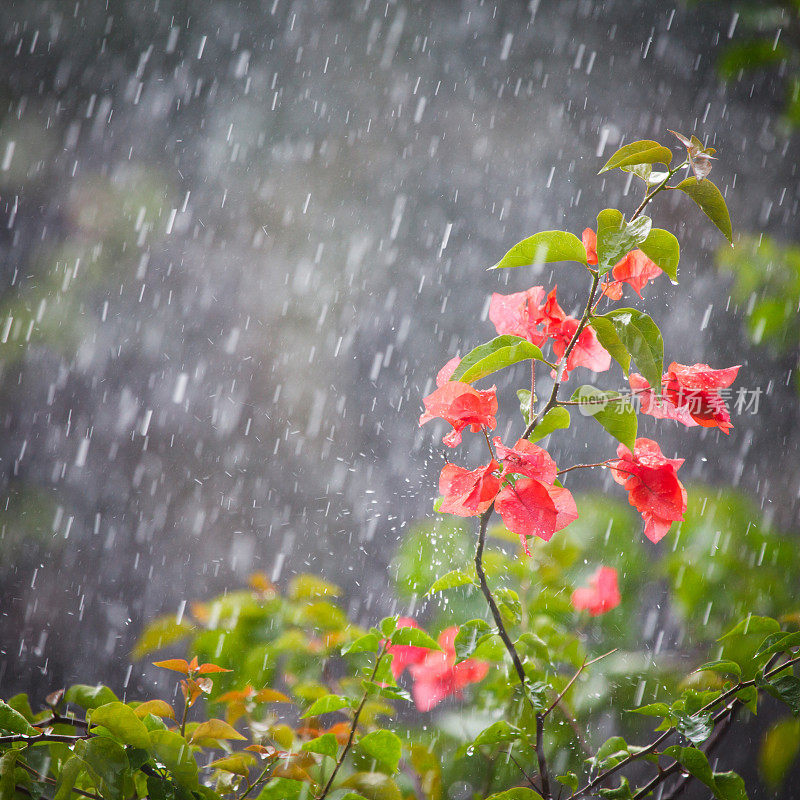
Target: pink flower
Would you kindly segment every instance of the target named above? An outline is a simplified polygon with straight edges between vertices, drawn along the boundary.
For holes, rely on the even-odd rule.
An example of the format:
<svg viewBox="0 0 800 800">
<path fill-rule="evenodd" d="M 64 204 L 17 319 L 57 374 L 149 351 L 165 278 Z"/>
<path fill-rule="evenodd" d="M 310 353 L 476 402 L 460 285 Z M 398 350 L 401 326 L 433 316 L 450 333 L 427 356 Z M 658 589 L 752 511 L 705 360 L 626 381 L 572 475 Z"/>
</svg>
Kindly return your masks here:
<svg viewBox="0 0 800 800">
<path fill-rule="evenodd" d="M 437 639 L 443 651 L 426 650 L 426 657 L 421 661 L 410 666 L 409 670 L 414 682 L 412 689 L 412 695 L 418 709 L 424 712 L 432 709 L 447 697 L 453 695 L 460 699 L 463 687 L 482 680 L 488 672 L 488 663 L 469 659 L 456 664 L 454 642 L 459 627 L 450 627 L 443 631 Z"/>
<path fill-rule="evenodd" d="M 711 369 L 707 364 L 682 365 L 672 361 L 664 377 L 664 394 L 677 408 L 685 408 L 696 423 L 705 427 L 717 427 L 727 435 L 732 425 L 727 407 L 719 392 L 733 384 L 739 369 L 740 365 L 720 370 Z"/>
<path fill-rule="evenodd" d="M 487 465 L 472 471 L 467 470 L 452 464 L 446 464 L 440 473 L 439 490 L 444 499 L 439 510 L 444 513 L 467 517 L 481 514 L 489 508 L 499 490 L 501 481 L 499 475 L 500 465 L 493 460 Z"/>
<path fill-rule="evenodd" d="M 670 419 L 675 420 L 688 427 L 694 427 L 698 425 L 689 413 L 687 407 L 678 407 L 666 396 L 656 397 L 646 379 L 637 373 L 630 373 L 629 380 L 631 389 L 639 403 L 642 412 L 658 419 Z"/>
<path fill-rule="evenodd" d="M 497 456 L 503 463 L 502 478 L 509 474 L 520 474 L 550 485 L 554 484 L 557 474 L 557 465 L 548 452 L 544 449 L 526 439 L 519 439 L 512 448 L 504 446 L 499 437 L 494 437 L 493 441 Z"/>
<path fill-rule="evenodd" d="M 687 493 L 675 474 L 683 463 L 683 459 L 668 459 L 663 456 L 657 443 L 647 438 L 637 438 L 633 453 L 621 443 L 617 450 L 619 460 L 611 463 L 612 474 L 616 482 L 622 485 L 628 491 L 629 501 L 642 515 L 645 524 L 644 533 L 652 542 L 657 543 L 668 532 L 672 522 L 682 520 L 687 507 Z"/>
<path fill-rule="evenodd" d="M 512 485 L 506 485 L 500 491 L 495 501 L 495 508 L 509 530 L 519 535 L 526 554 L 530 555 L 527 539 L 533 535 L 549 542 L 555 532 L 564 528 L 579 517 L 573 496 L 567 489 L 546 484 L 531 478 L 520 478 Z"/>
<path fill-rule="evenodd" d="M 548 337 L 541 329 L 544 319 L 542 307 L 545 296 L 545 292 L 542 286 L 534 286 L 526 291 L 504 295 L 496 293 L 492 294 L 489 309 L 489 318 L 495 326 L 499 335 L 515 335 L 524 338 L 538 346 L 542 346 Z"/>
<path fill-rule="evenodd" d="M 621 598 L 618 587 L 617 571 L 609 567 L 599 567 L 589 580 L 590 586 L 576 589 L 573 593 L 571 599 L 573 607 L 577 610 L 588 610 L 591 616 L 598 616 L 611 610 L 620 604 Z"/>
<path fill-rule="evenodd" d="M 453 426 L 454 430 L 443 438 L 443 442 L 450 447 L 455 447 L 461 442 L 463 430 L 468 427 L 474 432 L 480 431 L 483 426 L 493 430 L 496 426 L 496 415 L 498 404 L 494 387 L 484 391 L 477 390 L 469 384 L 455 381 L 446 381 L 423 400 L 426 411 L 421 416 L 419 422 L 420 426 L 435 418 L 442 418 Z"/>
</svg>

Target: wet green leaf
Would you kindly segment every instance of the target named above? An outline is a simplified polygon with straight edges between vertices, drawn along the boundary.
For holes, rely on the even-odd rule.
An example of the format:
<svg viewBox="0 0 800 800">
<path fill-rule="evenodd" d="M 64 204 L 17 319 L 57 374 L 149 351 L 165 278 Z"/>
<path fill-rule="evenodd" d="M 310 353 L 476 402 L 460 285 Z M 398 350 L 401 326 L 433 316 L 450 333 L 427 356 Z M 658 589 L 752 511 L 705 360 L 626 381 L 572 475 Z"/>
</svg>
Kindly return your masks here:
<svg viewBox="0 0 800 800">
<path fill-rule="evenodd" d="M 518 336 L 508 335 L 502 335 L 476 347 L 462 359 L 449 380 L 471 383 L 500 370 L 513 365 L 522 361 L 535 360 L 542 360 L 543 356 L 540 348 L 528 341 Z"/>
<path fill-rule="evenodd" d="M 508 251 L 492 269 L 509 268 L 554 262 L 573 261 L 586 264 L 587 260 L 586 252 L 581 241 L 573 234 L 562 231 L 544 231 L 536 234 L 520 242 Z"/>
<path fill-rule="evenodd" d="M 640 140 L 628 144 L 617 150 L 606 163 L 598 174 L 601 174 L 612 169 L 635 165 L 644 164 L 662 163 L 668 166 L 673 158 L 671 151 L 656 141 L 652 140 Z"/>
</svg>

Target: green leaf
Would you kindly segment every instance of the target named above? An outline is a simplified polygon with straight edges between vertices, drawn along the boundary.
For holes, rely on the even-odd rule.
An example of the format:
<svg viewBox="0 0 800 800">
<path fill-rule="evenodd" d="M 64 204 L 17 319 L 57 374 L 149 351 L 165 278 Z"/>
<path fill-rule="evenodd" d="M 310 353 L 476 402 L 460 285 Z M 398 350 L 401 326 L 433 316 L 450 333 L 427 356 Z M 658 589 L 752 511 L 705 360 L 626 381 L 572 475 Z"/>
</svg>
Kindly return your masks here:
<svg viewBox="0 0 800 800">
<path fill-rule="evenodd" d="M 402 800 L 402 795 L 396 784 L 386 775 L 376 772 L 358 772 L 347 778 L 340 786 L 355 789 L 358 793 L 371 800 Z"/>
<path fill-rule="evenodd" d="M 713 773 L 705 753 L 698 749 L 691 747 L 672 746 L 667 748 L 663 751 L 680 763 L 692 775 L 714 791 L 715 785 Z"/>
<path fill-rule="evenodd" d="M 783 676 L 768 680 L 759 677 L 756 682 L 757 687 L 766 691 L 774 697 L 788 705 L 794 716 L 800 715 L 800 679 L 792 675 L 783 675 Z"/>
<path fill-rule="evenodd" d="M 482 731 L 473 741 L 473 745 L 477 746 L 488 745 L 497 745 L 516 741 L 525 737 L 520 729 L 504 720 L 499 720 Z"/>
<path fill-rule="evenodd" d="M 398 700 L 411 701 L 411 695 L 405 690 L 395 685 L 393 686 L 365 679 L 361 681 L 362 688 L 370 695 L 376 695 L 387 699 Z"/>
<path fill-rule="evenodd" d="M 454 640 L 454 645 L 456 656 L 460 659 L 465 659 L 470 657 L 474 651 L 480 638 L 493 630 L 490 626 L 484 619 L 473 619 L 463 624 L 460 628 Z"/>
<path fill-rule="evenodd" d="M 531 394 L 530 390 L 522 389 L 516 391 L 520 405 L 520 409 L 525 425 L 528 426 L 531 420 L 530 410 L 531 400 Z M 534 402 L 536 399 L 534 396 Z"/>
<path fill-rule="evenodd" d="M 614 169 L 633 165 L 644 164 L 662 163 L 668 166 L 673 158 L 672 152 L 667 148 L 656 141 L 650 140 L 640 140 L 626 145 L 617 150 L 606 163 L 598 174 Z"/>
<path fill-rule="evenodd" d="M 0 800 L 12 800 L 15 796 L 15 779 L 16 761 L 21 752 L 12 749 L 3 754 L 0 758 Z"/>
<path fill-rule="evenodd" d="M 519 336 L 507 335 L 502 335 L 476 347 L 462 359 L 449 380 L 453 381 L 474 382 L 495 372 L 522 361 L 531 360 L 542 360 L 543 356 L 540 348 Z"/>
<path fill-rule="evenodd" d="M 629 374 L 631 359 L 630 354 L 617 333 L 615 326 L 611 321 L 602 316 L 592 316 L 588 322 L 594 330 L 600 343 L 620 365 L 626 378 Z"/>
<path fill-rule="evenodd" d="M 571 401 L 580 403 L 578 409 L 582 415 L 592 417 L 616 439 L 633 451 L 637 432 L 638 422 L 636 413 L 633 407 L 619 392 L 611 391 L 602 391 L 589 385 L 585 385 L 578 388 L 572 395 Z"/>
<path fill-rule="evenodd" d="M 722 800 L 748 800 L 748 797 L 743 779 L 734 771 L 714 773 L 716 788 L 715 795 Z"/>
<path fill-rule="evenodd" d="M 693 674 L 704 671 L 714 672 L 714 673 L 733 676 L 737 680 L 741 678 L 741 668 L 735 662 L 728 660 L 717 660 L 704 663 L 690 674 Z"/>
<path fill-rule="evenodd" d="M 340 587 L 328 582 L 317 576 L 303 573 L 293 578 L 290 584 L 288 593 L 291 600 L 297 600 L 314 599 L 327 596 L 334 597 L 341 595 L 342 591 Z"/>
<path fill-rule="evenodd" d="M 732 223 L 726 203 L 722 195 L 716 185 L 708 179 L 698 181 L 696 177 L 689 177 L 682 181 L 674 187 L 669 187 L 682 191 L 694 200 L 694 201 L 728 240 L 732 245 Z"/>
<path fill-rule="evenodd" d="M 598 214 L 597 221 L 597 241 L 598 271 L 601 276 L 609 271 L 630 251 L 637 248 L 649 235 L 652 223 L 649 217 L 643 215 L 632 221 L 626 223 L 621 212 L 615 209 L 605 209 Z"/>
<path fill-rule="evenodd" d="M 639 249 L 659 267 L 670 279 L 673 283 L 677 283 L 677 271 L 680 255 L 679 243 L 676 237 L 666 230 L 653 228 L 643 242 L 639 245 Z"/>
<path fill-rule="evenodd" d="M 336 760 L 338 753 L 338 744 L 336 737 L 333 733 L 326 733 L 305 743 L 301 746 L 301 750 L 320 754 Z"/>
<path fill-rule="evenodd" d="M 754 615 L 749 615 L 741 620 L 731 629 L 718 639 L 719 642 L 735 636 L 777 633 L 780 629 L 780 625 L 774 618 Z"/>
<path fill-rule="evenodd" d="M 800 750 L 800 720 L 784 719 L 772 725 L 763 738 L 759 753 L 759 769 L 767 784 L 774 790 L 781 785 Z"/>
<path fill-rule="evenodd" d="M 494 591 L 496 603 L 503 617 L 507 624 L 517 624 L 520 620 L 522 609 L 521 603 L 517 592 L 507 587 L 500 587 Z"/>
<path fill-rule="evenodd" d="M 380 650 L 380 640 L 374 633 L 368 633 L 358 638 L 347 645 L 343 646 L 341 651 L 343 655 L 355 653 L 372 652 L 376 652 Z"/>
<path fill-rule="evenodd" d="M 615 788 L 599 789 L 598 794 L 602 797 L 608 800 L 632 800 L 633 796 L 633 792 L 630 786 L 627 778 L 623 777 L 620 780 L 620 784 Z"/>
<path fill-rule="evenodd" d="M 352 707 L 352 701 L 348 698 L 340 695 L 328 694 L 316 700 L 300 718 L 312 717 Z"/>
<path fill-rule="evenodd" d="M 91 712 L 90 721 L 92 726 L 101 726 L 108 730 L 114 737 L 122 743 L 149 751 L 151 746 L 149 733 L 144 724 L 130 707 L 121 702 L 117 701 L 99 707 Z"/>
<path fill-rule="evenodd" d="M 556 430 L 569 428 L 570 422 L 570 416 L 568 410 L 563 407 L 558 406 L 551 409 L 547 412 L 528 438 L 532 442 L 536 442 L 549 435 Z"/>
<path fill-rule="evenodd" d="M 800 645 L 800 632 L 789 633 L 783 631 L 768 635 L 761 644 L 754 655 L 754 659 L 761 660 L 769 657 L 778 652 L 787 652 L 791 649 Z"/>
<path fill-rule="evenodd" d="M 713 732 L 714 728 L 711 713 L 697 714 L 693 715 L 674 712 L 677 719 L 677 731 L 696 745 L 707 740 Z"/>
<path fill-rule="evenodd" d="M 385 617 L 379 624 L 379 627 L 384 636 L 390 637 L 397 628 L 398 616 Z"/>
<path fill-rule="evenodd" d="M 381 729 L 362 736 L 358 741 L 359 748 L 366 753 L 388 767 L 393 772 L 397 771 L 398 766 L 402 753 L 402 743 L 398 736 L 390 731 Z"/>
<path fill-rule="evenodd" d="M 520 787 L 487 796 L 486 800 L 542 800 L 541 795 L 532 789 L 525 787 Z"/>
<path fill-rule="evenodd" d="M 441 648 L 437 642 L 421 629 L 408 627 L 403 627 L 396 630 L 391 639 L 392 645 L 414 646 L 426 648 L 439 651 Z"/>
<path fill-rule="evenodd" d="M 101 795 L 109 800 L 123 797 L 126 772 L 129 776 L 129 763 L 123 747 L 109 738 L 97 736 L 88 740 L 82 758 L 93 774 L 102 781 L 105 791 L 101 791 Z"/>
<path fill-rule="evenodd" d="M 508 268 L 563 261 L 574 261 L 584 264 L 588 263 L 585 249 L 581 241 L 573 234 L 562 231 L 544 231 L 536 234 L 523 240 L 510 249 L 492 269 Z"/>
<path fill-rule="evenodd" d="M 661 385 L 663 369 L 663 356 L 664 348 L 662 336 L 655 322 L 647 315 L 633 308 L 621 308 L 595 319 L 605 319 L 611 322 L 621 342 L 636 363 L 639 370 L 652 387 L 658 389 Z"/>
<path fill-rule="evenodd" d="M 184 788 L 191 790 L 198 788 L 198 768 L 190 747 L 185 738 L 175 731 L 150 731 L 150 737 L 154 755 L 169 771 L 177 783 Z"/>
<path fill-rule="evenodd" d="M 84 769 L 85 765 L 81 758 L 72 755 L 64 764 L 57 776 L 57 782 L 56 789 L 53 800 L 69 800 L 73 788 L 81 771 Z"/>
<path fill-rule="evenodd" d="M 15 710 L 5 702 L 0 701 L 0 729 L 8 732 L 14 734 L 33 735 L 37 732 L 24 716 Z"/>
<path fill-rule="evenodd" d="M 469 571 L 459 570 L 452 570 L 436 580 L 425 595 L 427 596 L 456 587 L 467 585 L 475 585 L 476 577 L 474 570 Z"/>
<path fill-rule="evenodd" d="M 565 773 L 567 774 L 557 776 L 557 780 L 564 785 L 571 789 L 573 793 L 577 790 L 578 786 L 578 777 L 576 773 L 572 772 Z"/>
<path fill-rule="evenodd" d="M 100 706 L 119 700 L 110 688 L 102 685 L 93 686 L 81 684 L 76 684 L 67 689 L 64 698 L 65 702 L 76 704 L 87 710 L 91 710 Z"/>
<path fill-rule="evenodd" d="M 668 718 L 671 716 L 671 709 L 667 704 L 658 702 L 639 707 L 635 709 L 629 710 L 633 713 L 649 716 L 652 716 Z"/>
</svg>

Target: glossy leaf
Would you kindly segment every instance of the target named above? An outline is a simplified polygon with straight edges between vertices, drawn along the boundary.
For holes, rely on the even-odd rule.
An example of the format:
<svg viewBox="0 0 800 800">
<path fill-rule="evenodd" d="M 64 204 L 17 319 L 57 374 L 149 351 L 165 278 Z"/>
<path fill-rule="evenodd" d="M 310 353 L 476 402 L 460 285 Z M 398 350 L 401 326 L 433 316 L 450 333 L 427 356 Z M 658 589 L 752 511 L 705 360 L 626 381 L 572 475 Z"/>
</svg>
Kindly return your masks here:
<svg viewBox="0 0 800 800">
<path fill-rule="evenodd" d="M 256 763 L 256 758 L 248 753 L 237 753 L 212 761 L 208 766 L 247 778 L 250 772 L 250 768 Z"/>
<path fill-rule="evenodd" d="M 735 662 L 728 660 L 718 660 L 705 663 L 692 672 L 692 674 L 704 671 L 709 671 L 719 674 L 731 676 L 737 679 L 741 679 L 741 668 Z"/>
<path fill-rule="evenodd" d="M 57 778 L 56 790 L 52 800 L 67 800 L 71 797 L 73 788 L 80 774 L 85 768 L 85 764 L 82 759 L 76 756 L 71 756 L 63 765 Z M 5 796 L 0 793 L 0 796 Z"/>
<path fill-rule="evenodd" d="M 141 703 L 133 709 L 134 713 L 140 720 L 149 714 L 159 717 L 165 717 L 174 720 L 175 716 L 174 709 L 169 704 L 162 700 L 158 699 L 154 699 Z"/>
<path fill-rule="evenodd" d="M 566 261 L 575 261 L 583 264 L 587 263 L 587 256 L 581 240 L 572 233 L 561 231 L 544 231 L 536 234 L 521 241 L 507 252 L 503 257 L 492 269 L 510 268 L 538 264 Z"/>
<path fill-rule="evenodd" d="M 476 578 L 474 571 L 456 570 L 452 570 L 436 580 L 425 595 L 428 596 L 456 587 L 475 584 Z"/>
<path fill-rule="evenodd" d="M 570 422 L 570 415 L 568 409 L 561 407 L 554 407 L 547 412 L 528 438 L 528 440 L 534 443 L 549 435 L 556 430 L 569 428 Z"/>
<path fill-rule="evenodd" d="M 641 164 L 647 164 L 660 163 L 669 166 L 674 154 L 667 148 L 654 140 L 640 140 L 625 145 L 616 151 L 597 174 L 601 174 L 612 169 Z"/>
<path fill-rule="evenodd" d="M 92 726 L 98 725 L 104 727 L 117 739 L 122 743 L 146 750 L 150 750 L 151 745 L 148 730 L 133 709 L 121 702 L 113 702 L 99 707 L 91 712 L 90 721 Z"/>
<path fill-rule="evenodd" d="M 301 715 L 301 719 L 341 710 L 342 709 L 352 707 L 352 702 L 349 698 L 338 695 L 329 694 L 320 698 L 313 703 L 305 713 Z"/>
<path fill-rule="evenodd" d="M 461 625 L 454 641 L 454 645 L 456 656 L 460 659 L 465 659 L 470 657 L 473 653 L 480 638 L 492 630 L 491 626 L 483 619 L 473 619 Z"/>
<path fill-rule="evenodd" d="M 13 734 L 33 735 L 37 732 L 33 726 L 18 712 L 4 702 L 0 700 L 0 730 L 7 731 Z"/>
<path fill-rule="evenodd" d="M 492 746 L 516 741 L 523 737 L 522 731 L 517 727 L 504 720 L 499 720 L 485 729 L 474 739 L 473 744 L 477 746 L 486 745 Z"/>
<path fill-rule="evenodd" d="M 228 723 L 220 719 L 210 719 L 199 724 L 194 730 L 189 740 L 193 744 L 212 744 L 220 740 L 243 740 L 247 739 Z"/>
<path fill-rule="evenodd" d="M 730 215 L 724 198 L 715 184 L 708 179 L 698 181 L 696 177 L 688 177 L 672 188 L 682 191 L 694 200 L 694 201 L 728 240 L 732 245 L 732 225 Z"/>
<path fill-rule="evenodd" d="M 800 679 L 793 675 L 789 674 L 767 680 L 761 678 L 757 680 L 757 687 L 764 690 L 787 705 L 795 716 L 800 715 Z"/>
<path fill-rule="evenodd" d="M 591 386 L 585 385 L 578 388 L 572 395 L 571 401 L 580 403 L 578 409 L 581 414 L 592 417 L 598 423 L 612 436 L 633 451 L 636 438 L 638 424 L 636 412 L 633 407 L 619 392 L 611 391 L 602 391 Z"/>
<path fill-rule="evenodd" d="M 780 629 L 780 625 L 774 618 L 755 615 L 749 615 L 741 620 L 732 628 L 717 640 L 722 641 L 737 636 L 777 633 Z"/>
<path fill-rule="evenodd" d="M 660 387 L 662 378 L 664 345 L 661 334 L 657 326 L 649 316 L 633 308 L 622 308 L 610 312 L 602 317 L 611 322 L 621 342 L 636 363 L 639 370 L 652 387 Z"/>
<path fill-rule="evenodd" d="M 521 337 L 510 335 L 502 335 L 476 347 L 462 359 L 449 380 L 471 383 L 493 373 L 522 361 L 533 360 L 542 360 L 543 356 L 540 348 Z"/>
<path fill-rule="evenodd" d="M 129 764 L 124 748 L 116 742 L 106 737 L 97 736 L 88 740 L 81 757 L 90 770 L 94 777 L 100 780 L 102 789 L 100 793 L 104 800 L 122 800 L 125 781 L 125 777 L 130 775 Z"/>
<path fill-rule="evenodd" d="M 678 240 L 674 235 L 664 229 L 653 228 L 643 242 L 639 245 L 639 249 L 659 267 L 670 279 L 673 283 L 677 283 L 677 273 L 680 255 L 680 249 Z"/>
<path fill-rule="evenodd" d="M 792 648 L 800 646 L 800 632 L 789 633 L 783 631 L 768 635 L 765 639 L 759 646 L 754 656 L 756 660 L 763 660 L 770 657 L 776 653 L 783 652 L 788 652 Z"/>
<path fill-rule="evenodd" d="M 645 241 L 651 230 L 651 219 L 643 214 L 631 222 L 626 222 L 621 212 L 616 209 L 605 209 L 597 215 L 597 254 L 598 260 L 597 269 L 601 276 L 610 271 L 628 252 L 639 247 L 641 243 Z"/>
<path fill-rule="evenodd" d="M 181 786 L 190 790 L 197 788 L 198 784 L 198 768 L 191 749 L 185 739 L 178 732 L 167 730 L 162 731 L 150 731 L 150 738 L 155 757 L 167 768 L 175 779 Z"/>
<path fill-rule="evenodd" d="M 342 655 L 355 653 L 370 652 L 377 652 L 380 648 L 380 642 L 379 637 L 372 633 L 368 633 L 358 638 L 354 641 L 342 647 Z"/>
<path fill-rule="evenodd" d="M 397 629 L 391 637 L 391 641 L 393 645 L 406 645 L 427 648 L 433 650 L 441 650 L 439 644 L 421 629 L 408 627 L 403 627 Z"/>
<path fill-rule="evenodd" d="M 315 753 L 323 755 L 336 760 L 338 753 L 338 743 L 336 737 L 333 733 L 326 733 L 303 744 L 301 750 Z"/>
<path fill-rule="evenodd" d="M 366 753 L 388 767 L 393 772 L 397 770 L 402 753 L 402 743 L 398 736 L 387 730 L 378 730 L 361 737 L 358 741 L 359 748 Z"/>
<path fill-rule="evenodd" d="M 73 703 L 87 710 L 90 710 L 111 702 L 119 700 L 111 689 L 102 685 L 93 686 L 82 684 L 75 684 L 67 689 L 64 698 L 67 703 Z"/>
<path fill-rule="evenodd" d="M 600 343 L 621 367 L 625 376 L 628 376 L 630 368 L 631 358 L 630 354 L 620 338 L 612 321 L 603 316 L 591 316 L 589 323 L 594 330 Z"/>
</svg>

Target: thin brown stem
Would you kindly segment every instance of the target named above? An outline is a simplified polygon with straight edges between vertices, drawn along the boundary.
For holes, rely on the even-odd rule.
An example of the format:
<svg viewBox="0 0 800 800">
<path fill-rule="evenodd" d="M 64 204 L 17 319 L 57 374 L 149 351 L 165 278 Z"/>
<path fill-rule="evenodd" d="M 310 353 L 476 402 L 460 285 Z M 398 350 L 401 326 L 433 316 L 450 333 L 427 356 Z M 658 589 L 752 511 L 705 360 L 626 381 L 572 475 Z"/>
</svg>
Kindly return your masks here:
<svg viewBox="0 0 800 800">
<path fill-rule="evenodd" d="M 570 467 L 561 469 L 556 473 L 559 475 L 570 472 L 577 469 L 584 469 L 600 467 L 608 467 L 610 462 L 606 461 L 604 462 L 595 463 L 589 464 L 579 464 L 571 466 Z"/>
<path fill-rule="evenodd" d="M 569 357 L 589 319 L 600 279 L 599 273 L 593 273 L 591 290 L 582 316 L 574 333 L 563 354 L 556 364 L 556 376 L 550 396 L 546 404 L 531 421 L 525 430 L 522 438 L 527 438 L 533 431 L 547 412 L 557 404 L 557 396 L 562 382 L 562 364 L 566 365 Z"/>
<path fill-rule="evenodd" d="M 90 734 L 71 735 L 59 734 L 49 734 L 44 733 L 32 735 L 19 734 L 0 736 L 0 745 L 19 743 L 24 743 L 27 745 L 31 745 L 43 742 L 59 742 L 69 744 L 73 744 L 80 740 L 91 738 Z"/>
<path fill-rule="evenodd" d="M 338 758 L 331 774 L 317 800 L 323 800 L 329 793 L 337 774 L 343 763 L 354 741 L 359 719 L 369 695 L 366 689 L 354 714 L 349 733 L 348 738 Z M 381 661 L 390 643 L 390 639 L 387 638 L 377 658 L 369 680 L 373 681 L 377 673 Z"/>
<path fill-rule="evenodd" d="M 617 647 L 589 661 L 584 661 L 571 678 L 565 687 L 547 709 L 542 713 L 541 717 L 546 718 L 560 702 L 583 671 L 586 668 L 617 651 Z"/>
<path fill-rule="evenodd" d="M 548 770 L 544 749 L 544 717 L 541 713 L 536 715 L 536 749 L 540 780 L 542 785 L 542 797 L 546 800 L 551 800 L 552 796 L 549 779 Z"/>
<path fill-rule="evenodd" d="M 535 386 L 536 382 L 535 378 L 536 362 L 532 358 L 531 363 L 531 384 L 529 406 L 529 419 L 533 419 L 534 415 L 535 393 Z"/>
</svg>

